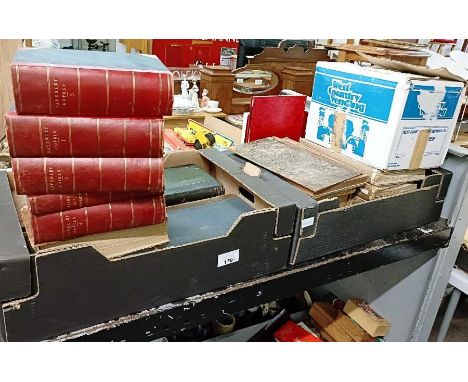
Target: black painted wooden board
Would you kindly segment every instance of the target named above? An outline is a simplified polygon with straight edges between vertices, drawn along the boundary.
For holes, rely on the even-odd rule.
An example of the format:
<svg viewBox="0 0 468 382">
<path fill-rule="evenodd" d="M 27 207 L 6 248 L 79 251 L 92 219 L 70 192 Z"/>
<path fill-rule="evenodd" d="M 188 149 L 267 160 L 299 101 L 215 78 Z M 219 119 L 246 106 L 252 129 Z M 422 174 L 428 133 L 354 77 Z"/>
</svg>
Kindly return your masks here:
<svg viewBox="0 0 468 382">
<path fill-rule="evenodd" d="M 11 194 L 6 171 L 0 171 L 0 302 L 29 295 L 31 291 L 31 282 L 29 254 L 24 237 L 21 230 Z"/>
<path fill-rule="evenodd" d="M 246 309 L 325 284 L 428 252 L 435 256 L 437 252 L 433 250 L 444 246 L 449 241 L 451 230 L 443 220 L 422 227 L 390 236 L 343 252 L 336 253 L 323 260 L 313 260 L 277 274 L 260 278 L 252 282 L 239 284 L 207 294 L 175 302 L 169 306 L 159 307 L 133 315 L 130 319 L 114 321 L 95 328 L 89 328 L 81 333 L 74 333 L 58 338 L 62 340 L 89 341 L 149 341 L 195 327 L 200 324 L 205 324 L 221 317 L 225 313 L 234 314 Z M 346 255 L 350 251 L 354 255 Z"/>
<path fill-rule="evenodd" d="M 227 236 L 178 247 L 173 247 L 112 261 L 108 260 L 90 247 L 35 256 L 35 268 L 37 273 L 39 293 L 23 301 L 17 300 L 4 306 L 4 312 L 7 340 L 14 341 L 42 340 L 174 301 L 284 269 L 288 261 L 291 242 L 291 236 L 275 238 L 274 234 L 277 216 L 277 210 L 247 212 Z M 239 249 L 239 261 L 218 268 L 218 255 Z"/>
<path fill-rule="evenodd" d="M 365 203 L 357 204 L 350 207 L 327 211 L 318 214 L 315 235 L 311 237 L 304 237 L 300 238 L 296 254 L 293 258 L 293 263 L 298 263 L 306 261 L 357 245 L 361 244 L 416 227 L 439 220 L 443 202 L 436 200 L 440 186 L 436 185 L 429 188 L 388 198 L 378 199 Z"/>
</svg>

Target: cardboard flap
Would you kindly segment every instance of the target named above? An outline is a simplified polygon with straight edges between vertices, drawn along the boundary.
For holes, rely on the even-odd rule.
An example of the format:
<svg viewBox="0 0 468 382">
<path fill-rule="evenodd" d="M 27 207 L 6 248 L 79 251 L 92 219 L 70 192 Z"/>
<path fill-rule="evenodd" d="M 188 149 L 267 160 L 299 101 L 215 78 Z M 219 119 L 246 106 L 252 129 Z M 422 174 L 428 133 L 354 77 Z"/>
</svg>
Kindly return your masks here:
<svg viewBox="0 0 468 382">
<path fill-rule="evenodd" d="M 229 174 L 243 185 L 251 192 L 257 195 L 261 199 L 267 202 L 273 207 L 279 207 L 292 204 L 289 200 L 284 198 L 280 195 L 278 193 L 272 192 L 272 184 L 262 177 L 262 171 L 260 170 L 255 177 L 243 171 L 245 165 L 234 160 L 224 153 L 212 148 L 198 151 L 201 155 Z"/>
<path fill-rule="evenodd" d="M 26 231 L 32 246 L 39 254 L 53 252 L 58 252 L 76 248 L 91 246 L 102 255 L 109 260 L 115 260 L 130 255 L 135 252 L 155 247 L 169 242 L 167 226 L 167 223 L 146 226 L 121 230 L 90 235 L 59 242 L 36 244 L 33 241 L 30 210 L 24 206 L 21 210 Z"/>
<path fill-rule="evenodd" d="M 243 171 L 247 162 L 245 159 L 238 157 L 234 159 L 234 153 L 221 152 L 215 149 L 205 149 L 198 151 L 201 155 L 234 178 L 246 189 L 273 207 L 277 208 L 279 218 L 275 233 L 279 236 L 289 235 L 293 231 L 293 227 L 297 212 L 297 208 L 314 208 L 317 203 L 314 199 L 302 192 L 273 174 L 265 170 L 260 168 L 256 175 L 252 176 Z"/>
<path fill-rule="evenodd" d="M 357 51 L 358 54 L 364 58 L 369 62 L 373 64 L 381 67 L 385 69 L 415 74 L 427 77 L 437 77 L 441 79 L 448 80 L 463 82 L 468 82 L 464 79 L 463 78 L 453 74 L 444 68 L 436 69 L 432 69 L 427 67 L 415 65 L 395 60 L 384 58 L 372 56 L 366 54 L 360 51 Z"/>
<path fill-rule="evenodd" d="M 203 125 L 207 128 L 216 132 L 217 133 L 222 134 L 232 139 L 235 145 L 241 144 L 241 129 L 226 122 L 218 118 L 216 118 L 210 115 L 205 116 Z"/>
</svg>

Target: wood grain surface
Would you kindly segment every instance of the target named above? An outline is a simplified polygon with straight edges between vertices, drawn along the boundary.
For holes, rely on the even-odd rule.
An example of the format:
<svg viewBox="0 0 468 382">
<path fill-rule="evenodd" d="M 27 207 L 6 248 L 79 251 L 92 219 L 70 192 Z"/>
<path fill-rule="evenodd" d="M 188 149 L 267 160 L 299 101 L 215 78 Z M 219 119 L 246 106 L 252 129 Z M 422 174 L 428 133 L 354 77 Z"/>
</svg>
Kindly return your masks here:
<svg viewBox="0 0 468 382">
<path fill-rule="evenodd" d="M 279 140 L 274 138 L 267 138 L 244 144 L 236 149 L 237 154 L 263 167 L 292 181 L 310 189 L 314 192 L 318 192 L 323 189 L 354 177 L 360 175 L 360 172 L 344 166 L 337 162 L 323 156 L 318 155 L 307 149 L 298 145 L 288 144 L 283 140 Z"/>
<path fill-rule="evenodd" d="M 0 117 L 2 122 L 0 124 L 0 139 L 4 137 L 5 133 L 3 118 L 4 115 L 13 101 L 13 95 L 11 82 L 10 65 L 17 48 L 21 47 L 22 43 L 20 39 L 16 40 L 12 39 L 0 39 Z"/>
</svg>

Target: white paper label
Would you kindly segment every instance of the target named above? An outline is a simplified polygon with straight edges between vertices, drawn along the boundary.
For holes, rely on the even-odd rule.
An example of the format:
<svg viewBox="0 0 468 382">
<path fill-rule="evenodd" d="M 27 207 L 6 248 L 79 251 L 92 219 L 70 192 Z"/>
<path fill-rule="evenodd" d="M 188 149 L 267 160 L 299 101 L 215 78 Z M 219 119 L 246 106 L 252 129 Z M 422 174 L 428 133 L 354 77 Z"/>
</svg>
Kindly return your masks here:
<svg viewBox="0 0 468 382">
<path fill-rule="evenodd" d="M 303 219 L 302 222 L 302 228 L 305 228 L 310 226 L 314 224 L 315 217 L 308 217 L 310 218 Z"/>
<path fill-rule="evenodd" d="M 237 78 L 236 81 L 238 83 L 243 83 L 244 81 L 245 80 L 241 78 Z"/>
<path fill-rule="evenodd" d="M 262 85 L 263 84 L 263 80 L 259 79 L 255 79 L 255 85 Z"/>
<path fill-rule="evenodd" d="M 220 267 L 228 265 L 239 261 L 239 249 L 238 249 L 218 255 L 218 263 L 217 267 Z"/>
<path fill-rule="evenodd" d="M 418 230 L 420 230 L 422 233 L 427 234 L 432 232 L 432 229 L 427 229 L 419 227 Z"/>
</svg>

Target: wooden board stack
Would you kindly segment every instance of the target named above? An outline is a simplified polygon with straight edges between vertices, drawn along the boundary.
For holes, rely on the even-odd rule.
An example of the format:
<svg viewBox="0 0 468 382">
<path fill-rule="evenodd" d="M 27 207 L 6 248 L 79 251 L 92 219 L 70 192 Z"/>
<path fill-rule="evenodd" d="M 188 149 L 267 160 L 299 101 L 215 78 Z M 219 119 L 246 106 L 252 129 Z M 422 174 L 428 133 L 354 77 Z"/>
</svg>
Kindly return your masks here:
<svg viewBox="0 0 468 382">
<path fill-rule="evenodd" d="M 309 314 L 313 321 L 314 325 L 319 331 L 321 336 L 328 341 L 333 342 L 369 342 L 376 341 L 377 337 L 384 336 L 388 333 L 390 325 L 387 321 L 373 311 L 368 305 L 361 301 L 350 299 L 346 304 L 343 311 L 338 310 L 328 302 L 314 302 L 310 310 Z"/>
</svg>

